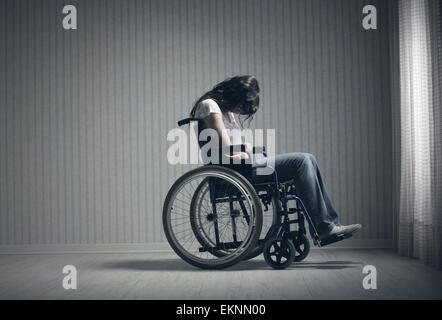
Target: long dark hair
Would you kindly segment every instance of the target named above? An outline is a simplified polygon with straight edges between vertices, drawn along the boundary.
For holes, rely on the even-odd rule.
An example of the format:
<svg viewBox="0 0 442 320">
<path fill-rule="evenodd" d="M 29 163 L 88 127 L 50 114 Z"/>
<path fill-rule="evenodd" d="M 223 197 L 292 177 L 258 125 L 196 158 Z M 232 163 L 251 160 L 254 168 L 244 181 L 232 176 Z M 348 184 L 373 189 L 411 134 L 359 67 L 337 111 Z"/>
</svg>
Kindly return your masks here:
<svg viewBox="0 0 442 320">
<path fill-rule="evenodd" d="M 193 118 L 195 115 L 196 108 L 201 101 L 210 98 L 216 101 L 220 108 L 223 112 L 232 111 L 239 107 L 240 115 L 244 115 L 246 116 L 244 120 L 250 119 L 250 122 L 259 107 L 259 85 L 257 80 L 254 76 L 247 75 L 236 76 L 228 78 L 214 86 L 211 90 L 202 95 L 194 104 L 190 114 Z M 244 123 L 241 120 L 241 125 Z"/>
</svg>

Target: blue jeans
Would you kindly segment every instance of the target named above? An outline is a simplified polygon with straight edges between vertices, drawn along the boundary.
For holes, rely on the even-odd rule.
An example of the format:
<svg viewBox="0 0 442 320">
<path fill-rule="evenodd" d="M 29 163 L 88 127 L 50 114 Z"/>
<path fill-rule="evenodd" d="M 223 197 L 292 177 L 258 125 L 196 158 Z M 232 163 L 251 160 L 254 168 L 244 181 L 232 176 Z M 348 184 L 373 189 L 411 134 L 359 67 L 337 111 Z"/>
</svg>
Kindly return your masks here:
<svg viewBox="0 0 442 320">
<path fill-rule="evenodd" d="M 338 216 L 329 196 L 319 170 L 316 159 L 312 154 L 306 153 L 300 153 L 294 152 L 292 153 L 281 154 L 271 158 L 267 158 L 267 162 L 274 160 L 273 164 L 278 176 L 278 181 L 283 182 L 294 179 L 296 195 L 301 198 L 313 222 L 315 227 L 320 235 L 326 234 L 332 229 L 334 225 L 340 225 Z M 269 182 L 274 181 L 274 174 L 269 175 L 258 175 L 254 178 L 254 182 Z"/>
</svg>

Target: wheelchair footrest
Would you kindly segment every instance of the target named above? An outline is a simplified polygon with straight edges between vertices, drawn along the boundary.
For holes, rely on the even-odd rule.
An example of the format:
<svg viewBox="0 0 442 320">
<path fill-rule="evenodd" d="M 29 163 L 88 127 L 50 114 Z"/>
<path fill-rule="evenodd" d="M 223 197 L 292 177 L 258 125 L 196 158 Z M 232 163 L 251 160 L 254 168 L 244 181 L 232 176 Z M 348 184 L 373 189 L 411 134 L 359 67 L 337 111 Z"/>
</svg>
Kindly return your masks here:
<svg viewBox="0 0 442 320">
<path fill-rule="evenodd" d="M 332 244 L 333 243 L 341 241 L 348 238 L 352 237 L 352 234 L 345 234 L 341 235 L 333 235 L 331 236 L 318 241 L 317 241 L 320 247 Z"/>
</svg>

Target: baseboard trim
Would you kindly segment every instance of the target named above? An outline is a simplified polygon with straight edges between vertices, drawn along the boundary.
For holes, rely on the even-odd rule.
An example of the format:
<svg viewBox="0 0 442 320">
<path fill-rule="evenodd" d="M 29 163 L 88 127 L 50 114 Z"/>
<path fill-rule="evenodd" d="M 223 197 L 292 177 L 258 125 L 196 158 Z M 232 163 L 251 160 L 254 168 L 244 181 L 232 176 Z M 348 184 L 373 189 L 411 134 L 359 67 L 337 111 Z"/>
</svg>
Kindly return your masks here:
<svg viewBox="0 0 442 320">
<path fill-rule="evenodd" d="M 133 243 L 129 244 L 114 243 L 110 244 L 56 244 L 34 245 L 0 245 L 0 254 L 60 254 L 83 253 L 131 253 L 166 252 L 172 252 L 172 250 L 168 243 Z"/>
<path fill-rule="evenodd" d="M 63 254 L 86 253 L 151 253 L 172 252 L 172 250 L 168 243 L 145 243 L 127 244 L 115 243 L 113 244 L 62 244 L 16 245 L 0 245 L 0 254 Z M 355 248 L 366 249 L 388 249 L 393 248 L 393 239 L 378 239 L 374 240 L 366 239 L 347 239 L 328 246 L 320 248 L 321 250 L 328 249 L 351 249 Z M 312 245 L 311 249 L 319 249 L 318 247 Z"/>
</svg>

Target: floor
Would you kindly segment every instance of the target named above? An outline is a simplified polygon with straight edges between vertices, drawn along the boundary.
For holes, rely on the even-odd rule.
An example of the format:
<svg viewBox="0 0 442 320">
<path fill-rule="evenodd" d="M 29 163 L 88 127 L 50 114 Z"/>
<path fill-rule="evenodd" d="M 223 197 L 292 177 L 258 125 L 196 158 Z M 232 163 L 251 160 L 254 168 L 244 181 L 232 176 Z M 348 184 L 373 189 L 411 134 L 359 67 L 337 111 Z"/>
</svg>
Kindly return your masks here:
<svg viewBox="0 0 442 320">
<path fill-rule="evenodd" d="M 220 271 L 207 271 L 198 269 L 188 265 L 171 252 L 156 253 L 48 254 L 10 254 L 0 255 L 0 299 L 227 299 L 442 299 L 442 272 L 426 266 L 419 261 L 400 256 L 388 249 L 340 249 L 317 249 L 312 251 L 305 261 L 293 264 L 289 269 L 277 271 L 269 268 L 261 257 L 240 263 L 228 269 Z M 77 268 L 77 290 L 66 290 L 62 288 L 63 266 L 70 264 Z M 377 290 L 367 290 L 363 288 L 362 281 L 365 276 L 362 272 L 364 265 L 372 265 L 376 267 L 377 275 Z"/>
</svg>

